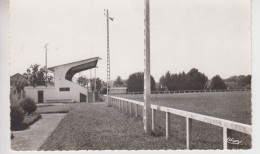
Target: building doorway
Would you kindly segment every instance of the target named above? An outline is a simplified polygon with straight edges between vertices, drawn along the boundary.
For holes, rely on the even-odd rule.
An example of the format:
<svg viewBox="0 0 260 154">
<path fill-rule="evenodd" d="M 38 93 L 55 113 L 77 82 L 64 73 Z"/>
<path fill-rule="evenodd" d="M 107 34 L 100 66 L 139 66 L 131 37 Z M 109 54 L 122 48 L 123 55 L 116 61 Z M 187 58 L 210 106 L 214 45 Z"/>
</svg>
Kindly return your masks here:
<svg viewBox="0 0 260 154">
<path fill-rule="evenodd" d="M 43 103 L 44 97 L 43 91 L 38 91 L 38 103 Z"/>
<path fill-rule="evenodd" d="M 86 95 L 85 95 L 81 93 L 80 94 L 80 102 L 86 102 Z"/>
</svg>

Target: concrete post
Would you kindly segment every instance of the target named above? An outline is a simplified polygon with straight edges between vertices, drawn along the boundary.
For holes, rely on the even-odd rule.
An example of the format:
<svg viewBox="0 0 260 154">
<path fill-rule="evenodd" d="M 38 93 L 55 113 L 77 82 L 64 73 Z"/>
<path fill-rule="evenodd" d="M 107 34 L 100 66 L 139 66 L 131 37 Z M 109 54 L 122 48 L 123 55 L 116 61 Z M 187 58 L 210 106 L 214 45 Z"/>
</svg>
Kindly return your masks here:
<svg viewBox="0 0 260 154">
<path fill-rule="evenodd" d="M 170 137 L 170 113 L 168 112 L 166 112 L 166 139 L 169 139 Z"/>
<path fill-rule="evenodd" d="M 132 115 L 132 103 L 130 101 L 130 107 L 129 112 L 131 118 Z"/>
<path fill-rule="evenodd" d="M 223 127 L 223 149 L 227 149 L 227 127 Z"/>
<path fill-rule="evenodd" d="M 138 117 L 138 104 L 135 104 L 135 116 Z"/>
<path fill-rule="evenodd" d="M 155 109 L 152 109 L 152 131 L 155 131 L 155 121 L 156 123 L 155 119 L 156 111 Z"/>
<path fill-rule="evenodd" d="M 150 68 L 150 15 L 149 0 L 145 0 L 145 56 L 144 63 L 145 61 L 144 78 L 144 104 L 143 113 L 144 113 L 143 117 L 144 125 L 144 129 L 146 134 L 150 134 L 151 132 L 151 110 L 150 97 L 151 91 Z"/>
<path fill-rule="evenodd" d="M 191 149 L 191 141 L 192 141 L 191 137 L 192 125 L 192 119 L 191 118 L 187 118 L 186 116 L 186 145 L 187 149 Z"/>
</svg>

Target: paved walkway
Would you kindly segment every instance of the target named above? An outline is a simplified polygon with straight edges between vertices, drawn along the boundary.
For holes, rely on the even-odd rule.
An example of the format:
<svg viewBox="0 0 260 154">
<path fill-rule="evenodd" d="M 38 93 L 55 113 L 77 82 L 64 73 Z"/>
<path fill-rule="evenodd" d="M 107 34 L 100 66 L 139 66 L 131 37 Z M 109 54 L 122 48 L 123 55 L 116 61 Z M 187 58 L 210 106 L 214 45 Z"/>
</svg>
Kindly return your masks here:
<svg viewBox="0 0 260 154">
<path fill-rule="evenodd" d="M 54 130 L 66 114 L 62 113 L 59 113 L 55 114 L 41 114 L 42 118 L 38 121 L 32 125 L 26 130 L 20 131 L 12 131 L 14 137 L 11 142 L 11 146 L 12 150 L 39 150 L 40 147 L 48 137 Z"/>
</svg>

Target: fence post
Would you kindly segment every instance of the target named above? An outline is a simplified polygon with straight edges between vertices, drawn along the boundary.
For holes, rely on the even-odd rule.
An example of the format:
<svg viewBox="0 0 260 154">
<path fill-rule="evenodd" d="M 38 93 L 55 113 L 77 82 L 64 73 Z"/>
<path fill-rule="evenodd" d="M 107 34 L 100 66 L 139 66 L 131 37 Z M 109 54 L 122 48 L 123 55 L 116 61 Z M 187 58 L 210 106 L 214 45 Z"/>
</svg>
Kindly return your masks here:
<svg viewBox="0 0 260 154">
<path fill-rule="evenodd" d="M 191 149 L 191 143 L 192 139 L 191 135 L 192 127 L 192 119 L 187 117 L 186 118 L 186 145 L 187 149 Z"/>
<path fill-rule="evenodd" d="M 168 112 L 166 112 L 166 139 L 169 139 L 170 137 L 170 131 L 169 133 L 170 125 L 170 113 Z"/>
<path fill-rule="evenodd" d="M 138 117 L 138 104 L 135 104 L 135 116 Z"/>
<path fill-rule="evenodd" d="M 227 149 L 227 127 L 223 127 L 223 149 Z"/>
<path fill-rule="evenodd" d="M 156 120 L 155 122 L 156 110 L 154 109 L 152 109 L 152 131 L 155 131 L 155 127 L 156 123 L 155 125 Z"/>
<path fill-rule="evenodd" d="M 123 113 L 125 110 L 125 101 L 121 101 L 123 102 Z"/>
<path fill-rule="evenodd" d="M 114 97 L 113 99 L 113 105 L 116 109 L 115 101 L 116 101 Z"/>
<path fill-rule="evenodd" d="M 132 103 L 130 101 L 130 110 L 129 108 L 130 118 L 132 115 Z"/>
<path fill-rule="evenodd" d="M 121 104 L 119 98 L 118 100 L 118 104 L 120 112 L 121 110 Z"/>
<path fill-rule="evenodd" d="M 120 100 L 121 106 L 121 110 L 123 113 L 123 102 L 124 101 Z"/>
<path fill-rule="evenodd" d="M 120 111 L 122 111 L 122 100 L 119 100 L 120 107 Z"/>
<path fill-rule="evenodd" d="M 126 106 L 126 116 L 128 113 L 128 102 L 127 101 L 125 102 Z"/>
</svg>

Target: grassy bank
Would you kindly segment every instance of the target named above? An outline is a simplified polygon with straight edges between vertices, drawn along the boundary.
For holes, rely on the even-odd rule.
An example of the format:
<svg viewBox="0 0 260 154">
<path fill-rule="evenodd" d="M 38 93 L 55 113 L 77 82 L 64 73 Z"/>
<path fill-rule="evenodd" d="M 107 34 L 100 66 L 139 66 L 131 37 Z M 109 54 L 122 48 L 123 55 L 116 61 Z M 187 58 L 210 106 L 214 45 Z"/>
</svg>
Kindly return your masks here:
<svg viewBox="0 0 260 154">
<path fill-rule="evenodd" d="M 184 149 L 185 147 L 184 142 L 176 138 L 169 141 L 165 140 L 164 136 L 157 136 L 157 137 L 146 135 L 144 134 L 143 127 L 142 118 L 130 118 L 114 108 L 110 107 L 106 107 L 105 103 L 101 104 L 74 104 L 73 108 L 68 114 L 61 122 L 60 124 L 50 136 L 40 149 L 45 150 L 106 150 L 139 149 Z"/>
</svg>

